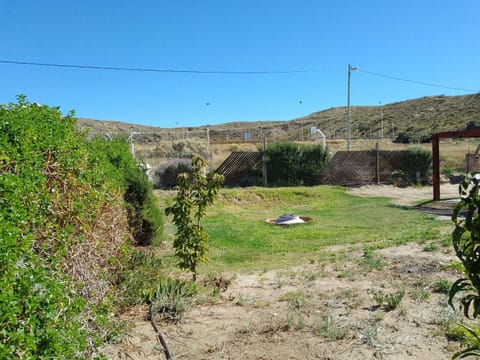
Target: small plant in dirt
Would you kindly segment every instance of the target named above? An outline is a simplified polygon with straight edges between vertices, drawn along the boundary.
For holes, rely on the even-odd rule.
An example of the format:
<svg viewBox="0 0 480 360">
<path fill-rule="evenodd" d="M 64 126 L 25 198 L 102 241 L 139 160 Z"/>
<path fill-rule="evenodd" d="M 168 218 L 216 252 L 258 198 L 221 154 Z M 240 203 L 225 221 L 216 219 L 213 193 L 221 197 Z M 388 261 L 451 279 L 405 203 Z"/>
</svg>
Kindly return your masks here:
<svg viewBox="0 0 480 360">
<path fill-rule="evenodd" d="M 294 313 L 288 313 L 287 317 L 285 321 L 285 330 L 289 331 L 290 330 L 302 331 L 306 326 L 305 321 L 301 315 L 302 314 Z"/>
<path fill-rule="evenodd" d="M 448 294 L 450 289 L 452 285 L 452 282 L 446 279 L 438 279 L 433 285 L 433 290 L 434 292 Z"/>
<path fill-rule="evenodd" d="M 438 245 L 436 243 L 432 242 L 429 243 L 424 245 L 423 250 L 423 251 L 428 252 L 433 252 L 437 250 L 438 250 Z"/>
<path fill-rule="evenodd" d="M 396 309 L 400 304 L 405 294 L 404 290 L 391 294 L 386 295 L 385 300 L 386 305 L 385 308 L 388 312 L 389 311 Z"/>
<path fill-rule="evenodd" d="M 228 276 L 222 275 L 224 274 L 216 275 L 210 274 L 202 280 L 202 284 L 206 287 L 212 287 L 218 293 L 226 291 L 228 287 L 231 283 L 232 282 L 232 278 Z"/>
<path fill-rule="evenodd" d="M 376 306 L 379 308 L 383 306 L 386 311 L 390 311 L 396 309 L 399 305 L 405 294 L 404 290 L 395 293 L 387 294 L 382 291 L 378 291 L 373 294 L 374 298 L 376 302 Z"/>
<path fill-rule="evenodd" d="M 386 297 L 384 292 L 382 291 L 378 291 L 374 293 L 374 299 L 376 303 L 377 307 L 381 307 L 384 303 L 385 301 L 385 297 Z"/>
<path fill-rule="evenodd" d="M 307 296 L 303 291 L 299 290 L 297 291 L 289 291 L 283 294 L 279 299 L 279 301 L 283 301 L 288 302 L 289 306 L 293 308 L 299 309 L 303 307 L 304 306 L 306 302 Z"/>
<path fill-rule="evenodd" d="M 340 340 L 346 338 L 348 334 L 348 330 L 340 327 L 331 314 L 329 314 L 314 322 L 313 328 L 314 334 L 325 337 L 329 340 L 332 341 Z"/>
<path fill-rule="evenodd" d="M 136 305 L 145 300 L 145 295 L 151 286 L 161 280 L 162 276 L 159 270 L 162 265 L 161 259 L 152 252 L 149 251 L 145 248 L 139 248 L 138 250 L 133 252 L 126 266 L 126 275 L 121 285 L 120 297 L 118 298 L 119 302 L 123 308 L 127 308 Z"/>
<path fill-rule="evenodd" d="M 180 280 L 172 279 L 163 279 L 158 282 L 156 289 L 143 292 L 143 301 L 151 306 L 151 315 L 158 314 L 169 320 L 178 321 L 193 302 L 193 297 L 197 292 L 195 284 Z"/>
<path fill-rule="evenodd" d="M 411 293 L 409 294 L 412 299 L 417 302 L 421 302 L 425 301 L 430 297 L 430 293 L 427 289 L 423 288 L 418 288 L 418 287 L 409 292 Z"/>
<path fill-rule="evenodd" d="M 369 247 L 365 247 L 363 256 L 361 260 L 361 264 L 364 269 L 368 271 L 370 271 L 374 269 L 378 270 L 382 270 L 384 266 L 380 258 L 379 258 L 374 254 L 373 249 Z"/>
<path fill-rule="evenodd" d="M 208 250 L 208 235 L 205 231 L 201 222 L 206 212 L 207 207 L 212 204 L 218 193 L 220 187 L 223 181 L 223 176 L 210 172 L 205 174 L 206 162 L 198 157 L 192 158 L 192 169 L 191 173 L 183 173 L 178 176 L 177 194 L 173 205 L 164 209 L 167 215 L 173 214 L 173 222 L 177 228 L 176 235 L 174 242 L 175 254 L 179 261 L 179 265 L 181 269 L 192 271 L 194 281 L 196 282 L 198 262 L 207 260 L 206 254 Z"/>
<path fill-rule="evenodd" d="M 460 260 L 463 266 L 463 277 L 457 280 L 451 287 L 449 293 L 449 304 L 454 307 L 453 300 L 456 295 L 460 293 L 466 294 L 460 300 L 465 317 L 470 318 L 477 318 L 480 313 L 480 254 L 479 250 L 480 242 L 480 198 L 479 194 L 480 174 L 468 174 L 460 185 L 460 202 L 455 208 L 452 217 L 455 227 L 452 236 L 453 245 L 456 255 Z M 478 329 L 465 328 L 470 335 L 465 341 L 466 348 L 454 354 L 453 358 L 461 358 L 469 356 L 480 356 L 480 341 Z"/>
<path fill-rule="evenodd" d="M 360 336 L 360 338 L 361 342 L 372 347 L 376 345 L 378 337 L 378 333 L 379 329 L 376 325 L 371 325 L 365 327 L 361 329 Z"/>
</svg>

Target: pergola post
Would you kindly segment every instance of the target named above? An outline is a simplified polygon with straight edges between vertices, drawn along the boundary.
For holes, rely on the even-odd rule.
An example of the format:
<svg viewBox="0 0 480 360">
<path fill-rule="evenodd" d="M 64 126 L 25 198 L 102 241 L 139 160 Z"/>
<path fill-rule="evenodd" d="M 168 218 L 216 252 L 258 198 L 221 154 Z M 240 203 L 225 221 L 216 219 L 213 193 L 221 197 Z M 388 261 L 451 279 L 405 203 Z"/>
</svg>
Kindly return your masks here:
<svg viewBox="0 0 480 360">
<path fill-rule="evenodd" d="M 480 138 L 480 128 L 473 129 L 460 131 L 443 132 L 437 133 L 432 135 L 432 156 L 433 178 L 433 201 L 440 201 L 440 168 L 439 145 L 439 140 L 443 138 L 448 138 L 452 139 L 459 138 Z"/>
<path fill-rule="evenodd" d="M 439 134 L 433 134 L 432 139 L 432 155 L 433 177 L 433 201 L 440 201 L 440 172 L 439 149 Z"/>
</svg>

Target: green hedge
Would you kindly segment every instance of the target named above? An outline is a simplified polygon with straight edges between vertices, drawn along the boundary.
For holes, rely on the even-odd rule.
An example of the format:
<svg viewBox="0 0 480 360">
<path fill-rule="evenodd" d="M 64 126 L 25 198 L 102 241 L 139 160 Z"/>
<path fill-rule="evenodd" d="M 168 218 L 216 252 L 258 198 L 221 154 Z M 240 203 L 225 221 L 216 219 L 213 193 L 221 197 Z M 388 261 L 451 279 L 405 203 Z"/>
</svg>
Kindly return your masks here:
<svg viewBox="0 0 480 360">
<path fill-rule="evenodd" d="M 273 143 L 268 145 L 266 149 L 268 183 L 274 186 L 296 186 L 305 185 L 309 186 L 319 184 L 321 173 L 328 163 L 329 160 L 328 151 L 323 151 L 322 145 L 302 145 L 286 142 L 288 143 Z"/>
<path fill-rule="evenodd" d="M 154 203 L 150 187 L 145 183 L 143 175 L 128 152 L 128 146 L 119 141 L 110 143 L 98 140 L 88 144 L 84 139 L 84 135 L 75 129 L 76 120 L 71 113 L 63 117 L 58 108 L 29 103 L 25 96 L 18 96 L 18 102 L 0 106 L 0 224 L 0 359 L 79 359 L 101 357 L 95 348 L 108 338 L 112 326 L 109 317 L 114 288 L 122 278 L 129 251 L 129 223 L 123 202 L 136 183 L 142 191 L 144 203 L 136 210 L 150 226 L 144 233 L 150 240 L 160 227 L 161 221 L 151 208 Z"/>
<path fill-rule="evenodd" d="M 156 199 L 153 193 L 153 188 L 143 167 L 139 165 L 131 155 L 129 151 L 129 147 L 125 138 L 121 137 L 108 141 L 102 138 L 95 138 L 90 144 L 91 151 L 96 154 L 97 159 L 105 158 L 106 162 L 105 169 L 108 173 L 109 177 L 118 181 L 123 190 L 128 212 L 129 225 L 136 245 L 148 245 L 157 244 L 162 240 L 163 218 L 162 213 L 158 207 Z"/>
<path fill-rule="evenodd" d="M 404 178 L 408 184 L 426 184 L 428 181 L 428 177 L 432 171 L 432 155 L 431 151 L 419 148 L 412 148 L 407 151 L 400 165 L 398 170 L 400 170 Z"/>
</svg>

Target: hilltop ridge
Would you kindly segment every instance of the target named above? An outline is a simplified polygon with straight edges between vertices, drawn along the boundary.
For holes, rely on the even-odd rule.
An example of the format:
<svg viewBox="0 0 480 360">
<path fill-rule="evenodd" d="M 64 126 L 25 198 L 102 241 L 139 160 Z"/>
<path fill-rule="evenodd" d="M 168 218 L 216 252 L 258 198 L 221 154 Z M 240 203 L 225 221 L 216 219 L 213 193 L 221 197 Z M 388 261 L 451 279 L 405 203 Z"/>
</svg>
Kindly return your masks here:
<svg viewBox="0 0 480 360">
<path fill-rule="evenodd" d="M 443 131 L 452 131 L 465 129 L 469 123 L 480 125 L 480 93 L 458 96 L 429 96 L 387 104 L 374 106 L 350 106 L 351 132 L 351 137 L 373 138 L 381 136 L 382 121 L 383 119 L 383 134 L 385 138 L 393 138 L 400 133 L 409 133 L 421 136 Z M 340 138 L 345 137 L 346 129 L 347 107 L 336 107 L 312 113 L 303 117 L 284 121 L 257 121 L 231 122 L 215 125 L 209 125 L 211 135 L 220 138 L 241 138 L 244 131 L 262 128 L 267 134 L 275 131 L 277 136 L 297 141 L 301 136 L 300 130 L 306 135 L 310 126 L 315 126 L 323 131 L 328 138 Z M 205 132 L 206 126 L 171 129 L 151 126 L 132 124 L 116 121 L 104 121 L 92 119 L 78 118 L 78 125 L 79 129 L 89 129 L 92 134 L 101 133 L 116 134 L 123 133 L 128 134 L 132 129 L 137 132 L 175 133 L 180 131 L 199 132 Z"/>
</svg>

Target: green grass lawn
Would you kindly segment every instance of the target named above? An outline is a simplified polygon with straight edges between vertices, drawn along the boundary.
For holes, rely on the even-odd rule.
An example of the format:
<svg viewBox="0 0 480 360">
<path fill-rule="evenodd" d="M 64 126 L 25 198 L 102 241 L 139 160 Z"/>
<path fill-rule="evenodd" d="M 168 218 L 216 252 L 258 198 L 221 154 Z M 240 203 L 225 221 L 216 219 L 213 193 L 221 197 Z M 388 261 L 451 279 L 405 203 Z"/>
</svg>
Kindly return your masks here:
<svg viewBox="0 0 480 360">
<path fill-rule="evenodd" d="M 451 222 L 441 221 L 430 215 L 392 205 L 391 200 L 386 198 L 366 198 L 349 195 L 344 187 L 318 186 L 316 187 L 274 188 L 248 188 L 222 189 L 218 198 L 205 217 L 203 224 L 210 237 L 210 262 L 201 265 L 200 272 L 230 272 L 273 269 L 348 256 L 348 250 L 352 248 L 375 247 L 382 247 L 414 241 L 419 242 L 435 239 L 441 240 L 446 238 L 453 228 Z M 285 213 L 292 213 L 312 217 L 313 222 L 285 227 L 266 223 L 266 219 L 273 218 Z M 337 252 L 328 251 L 327 247 L 336 245 L 351 245 Z M 174 229 L 171 224 L 167 224 L 167 242 L 173 235 Z M 164 201 L 171 202 L 172 197 L 167 197 Z"/>
</svg>

